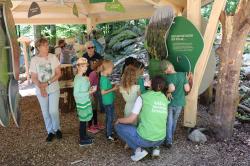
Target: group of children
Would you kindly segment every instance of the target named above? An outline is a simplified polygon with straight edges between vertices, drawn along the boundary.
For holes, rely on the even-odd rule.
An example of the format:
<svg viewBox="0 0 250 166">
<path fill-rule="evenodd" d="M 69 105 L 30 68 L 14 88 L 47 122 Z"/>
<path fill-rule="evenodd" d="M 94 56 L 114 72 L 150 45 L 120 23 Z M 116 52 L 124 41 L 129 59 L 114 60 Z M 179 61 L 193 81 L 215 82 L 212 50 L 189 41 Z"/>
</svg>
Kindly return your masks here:
<svg viewBox="0 0 250 166">
<path fill-rule="evenodd" d="M 98 105 L 102 104 L 106 115 L 106 120 L 105 124 L 106 132 L 106 136 L 109 141 L 114 141 L 113 132 L 113 123 L 115 116 L 114 104 L 115 98 L 115 91 L 119 90 L 123 97 L 126 103 L 124 110 L 124 116 L 127 117 L 131 114 L 135 102 L 138 97 L 147 91 L 144 85 L 147 84 L 150 86 L 150 82 L 144 83 L 143 75 L 144 71 L 144 64 L 134 58 L 127 58 L 123 67 L 120 85 L 112 85 L 108 77 L 112 74 L 114 64 L 109 60 L 100 60 L 96 62 L 91 66 L 93 70 L 89 75 L 89 77 L 86 76 L 86 72 L 88 67 L 88 63 L 86 58 L 79 58 L 77 61 L 77 74 L 74 80 L 74 95 L 77 109 L 77 113 L 80 123 L 79 133 L 80 135 L 80 146 L 89 145 L 93 143 L 93 139 L 87 133 L 87 128 L 94 129 L 100 130 L 105 128 L 99 125 L 97 119 L 97 109 Z M 168 107 L 168 111 L 166 145 L 170 148 L 173 142 L 173 136 L 178 118 L 185 104 L 185 94 L 191 90 L 188 81 L 189 77 L 187 77 L 185 73 L 175 72 L 173 65 L 169 62 L 164 60 L 161 65 L 167 87 L 166 88 L 165 94 L 171 102 Z M 137 125 L 136 121 L 133 125 Z"/>
</svg>

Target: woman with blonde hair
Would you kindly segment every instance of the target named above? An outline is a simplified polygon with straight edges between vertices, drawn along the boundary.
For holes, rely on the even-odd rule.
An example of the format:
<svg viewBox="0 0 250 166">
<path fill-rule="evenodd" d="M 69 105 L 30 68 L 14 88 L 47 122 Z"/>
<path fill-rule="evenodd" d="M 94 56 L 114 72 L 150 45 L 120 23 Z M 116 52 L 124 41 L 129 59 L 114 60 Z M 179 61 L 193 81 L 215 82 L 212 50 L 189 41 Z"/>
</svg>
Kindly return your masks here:
<svg viewBox="0 0 250 166">
<path fill-rule="evenodd" d="M 51 142 L 56 134 L 57 139 L 62 139 L 62 134 L 60 130 L 59 107 L 60 88 L 59 86 L 58 79 L 60 78 L 61 74 L 60 64 L 59 61 L 55 55 L 49 53 L 49 49 L 48 40 L 44 38 L 42 38 L 35 42 L 35 46 L 38 52 L 38 54 L 31 59 L 30 67 L 31 77 L 32 80 L 35 85 L 36 89 L 36 94 L 41 107 L 42 112 L 48 136 L 46 140 L 47 142 Z"/>
<path fill-rule="evenodd" d="M 124 111 L 124 116 L 127 117 L 130 115 L 136 99 L 140 94 L 140 87 L 141 86 L 137 85 L 138 74 L 138 70 L 134 66 L 130 65 L 125 68 L 125 69 L 121 79 L 120 89 L 120 93 L 121 93 L 126 103 Z"/>
</svg>

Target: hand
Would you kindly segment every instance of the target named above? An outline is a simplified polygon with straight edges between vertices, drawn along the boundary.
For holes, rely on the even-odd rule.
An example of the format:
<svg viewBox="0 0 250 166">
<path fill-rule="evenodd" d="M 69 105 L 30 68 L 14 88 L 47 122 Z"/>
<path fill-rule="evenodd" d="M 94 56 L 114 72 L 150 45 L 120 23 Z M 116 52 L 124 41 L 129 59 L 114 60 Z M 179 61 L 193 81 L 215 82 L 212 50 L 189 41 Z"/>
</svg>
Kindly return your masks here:
<svg viewBox="0 0 250 166">
<path fill-rule="evenodd" d="M 173 98 L 172 93 L 167 93 L 167 98 L 170 100 L 174 99 Z"/>
<path fill-rule="evenodd" d="M 90 89 L 90 94 L 92 94 L 96 92 L 97 90 L 96 86 L 92 86 Z"/>
<path fill-rule="evenodd" d="M 47 97 L 48 95 L 48 94 L 45 88 L 41 88 L 40 91 L 42 97 Z"/>
<path fill-rule="evenodd" d="M 193 84 L 193 75 L 190 71 L 189 74 L 188 72 L 186 76 L 188 81 L 188 82 L 190 86 L 190 90 L 192 88 Z"/>
<path fill-rule="evenodd" d="M 117 83 L 113 88 L 113 90 L 118 90 L 119 89 L 119 85 Z"/>
<path fill-rule="evenodd" d="M 115 121 L 115 125 L 116 125 L 120 123 L 118 118 L 116 122 Z"/>
<path fill-rule="evenodd" d="M 39 87 L 40 89 L 44 89 L 48 87 L 48 83 L 40 83 Z"/>
<path fill-rule="evenodd" d="M 192 72 L 190 72 L 186 74 L 186 77 L 188 81 L 193 80 L 193 76 Z"/>
</svg>

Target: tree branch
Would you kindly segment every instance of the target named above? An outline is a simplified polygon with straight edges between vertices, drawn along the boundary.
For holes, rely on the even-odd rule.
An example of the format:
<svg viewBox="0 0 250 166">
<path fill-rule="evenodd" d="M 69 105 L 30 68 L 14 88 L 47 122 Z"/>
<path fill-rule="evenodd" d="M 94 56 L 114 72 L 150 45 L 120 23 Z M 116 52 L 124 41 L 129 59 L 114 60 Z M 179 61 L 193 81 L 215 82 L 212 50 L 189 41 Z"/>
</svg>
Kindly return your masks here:
<svg viewBox="0 0 250 166">
<path fill-rule="evenodd" d="M 219 20 L 221 23 L 223 28 L 225 25 L 226 20 L 227 14 L 226 16 L 226 11 L 222 11 L 220 15 Z"/>
<path fill-rule="evenodd" d="M 240 31 L 239 29 L 240 33 L 245 33 L 245 30 L 247 34 L 248 33 L 250 32 L 250 15 L 249 17 L 245 19 L 245 20 L 240 26 Z"/>
</svg>

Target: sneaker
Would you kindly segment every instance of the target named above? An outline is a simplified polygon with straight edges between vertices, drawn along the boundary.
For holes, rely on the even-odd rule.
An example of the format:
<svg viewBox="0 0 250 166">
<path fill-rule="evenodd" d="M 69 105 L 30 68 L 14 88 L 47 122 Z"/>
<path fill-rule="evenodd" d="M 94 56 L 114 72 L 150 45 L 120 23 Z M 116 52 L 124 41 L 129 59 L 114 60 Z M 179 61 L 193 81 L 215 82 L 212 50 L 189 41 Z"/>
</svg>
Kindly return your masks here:
<svg viewBox="0 0 250 166">
<path fill-rule="evenodd" d="M 58 139 L 62 139 L 62 132 L 59 130 L 57 130 L 56 135 L 57 140 Z"/>
<path fill-rule="evenodd" d="M 93 126 L 92 125 L 89 129 L 88 127 L 88 132 L 95 134 L 99 132 L 100 131 Z"/>
<path fill-rule="evenodd" d="M 112 142 L 116 140 L 111 136 L 109 136 L 108 135 L 107 140 Z"/>
<path fill-rule="evenodd" d="M 49 133 L 46 139 L 46 142 L 52 142 L 53 139 L 55 135 L 53 133 Z"/>
<path fill-rule="evenodd" d="M 165 145 L 167 149 L 171 149 L 172 148 L 172 144 L 166 143 Z"/>
<path fill-rule="evenodd" d="M 80 140 L 79 145 L 81 147 L 91 145 L 93 144 L 93 140 L 91 139 L 87 139 L 83 140 Z"/>
<path fill-rule="evenodd" d="M 99 125 L 94 125 L 94 126 L 96 129 L 101 130 L 105 129 L 106 128 L 102 125 L 98 124 Z"/>
<path fill-rule="evenodd" d="M 154 148 L 152 152 L 152 156 L 153 158 L 157 158 L 160 157 L 160 149 L 161 148 L 157 147 L 155 148 Z"/>
<path fill-rule="evenodd" d="M 137 148 L 134 155 L 132 156 L 131 157 L 132 161 L 136 162 L 142 159 L 148 155 L 148 152 L 147 151 L 140 148 Z"/>
<path fill-rule="evenodd" d="M 87 139 L 92 139 L 94 141 L 95 138 L 93 136 L 87 135 L 87 137 L 86 135 Z"/>
</svg>

